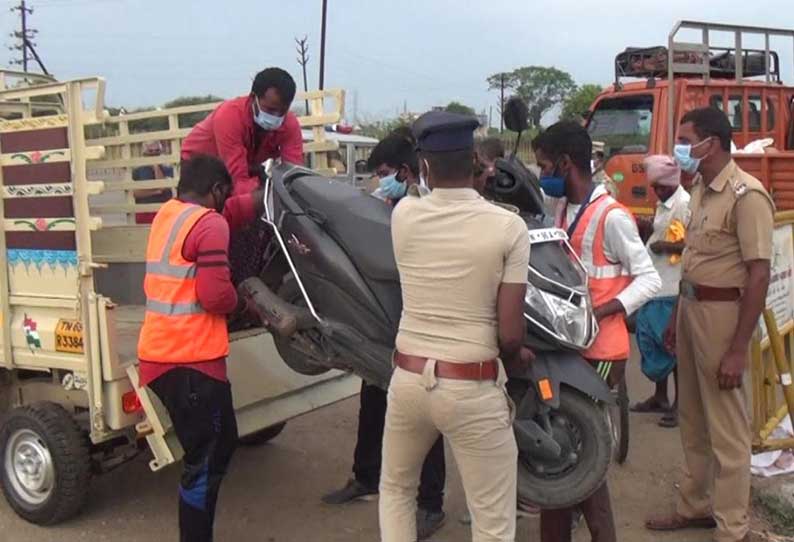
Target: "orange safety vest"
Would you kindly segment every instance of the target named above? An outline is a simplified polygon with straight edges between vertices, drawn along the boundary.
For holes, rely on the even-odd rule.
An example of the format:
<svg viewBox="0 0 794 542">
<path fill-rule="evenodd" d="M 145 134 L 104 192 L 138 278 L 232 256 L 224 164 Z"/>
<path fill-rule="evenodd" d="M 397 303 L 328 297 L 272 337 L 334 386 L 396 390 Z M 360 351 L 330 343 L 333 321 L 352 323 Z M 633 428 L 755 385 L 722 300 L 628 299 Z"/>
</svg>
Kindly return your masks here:
<svg viewBox="0 0 794 542">
<path fill-rule="evenodd" d="M 626 208 L 607 194 L 600 196 L 586 208 L 573 233 L 571 240 L 571 245 L 584 264 L 588 274 L 588 285 L 594 308 L 602 305 L 613 299 L 633 281 L 629 273 L 620 263 L 609 262 L 604 251 L 604 235 L 606 218 L 610 210 Z M 588 360 L 607 361 L 625 360 L 629 358 L 630 347 L 629 335 L 623 314 L 614 314 L 599 321 L 599 332 L 590 348 L 582 354 Z"/>
<path fill-rule="evenodd" d="M 145 316 L 138 343 L 138 358 L 147 362 L 175 363 L 191 363 L 213 360 L 227 356 L 229 351 L 229 342 L 225 316 L 206 312 L 200 304 L 196 289 L 196 263 L 186 260 L 182 254 L 184 243 L 193 226 L 205 215 L 213 211 L 208 208 L 171 199 L 163 205 L 154 218 L 149 235 L 146 254 L 146 272 L 144 282 L 146 301 Z"/>
</svg>

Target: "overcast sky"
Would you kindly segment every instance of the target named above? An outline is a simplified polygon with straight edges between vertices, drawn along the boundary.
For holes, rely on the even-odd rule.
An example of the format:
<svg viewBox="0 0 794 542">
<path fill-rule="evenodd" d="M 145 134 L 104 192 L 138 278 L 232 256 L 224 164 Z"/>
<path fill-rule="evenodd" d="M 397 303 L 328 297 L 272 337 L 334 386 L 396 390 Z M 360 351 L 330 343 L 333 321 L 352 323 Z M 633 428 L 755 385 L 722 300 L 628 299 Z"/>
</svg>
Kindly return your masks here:
<svg viewBox="0 0 794 542">
<path fill-rule="evenodd" d="M 785 25 L 794 29 L 794 0 L 508 0 L 328 0 L 326 87 L 342 87 L 348 91 L 347 114 L 352 117 L 355 94 L 359 116 L 372 119 L 392 116 L 404 107 L 419 112 L 455 99 L 482 111 L 496 102 L 496 94 L 487 92 L 486 76 L 525 65 L 553 66 L 570 72 L 578 83 L 609 84 L 613 76 L 613 57 L 626 46 L 663 45 L 675 20 L 690 19 L 763 26 Z M 213 94 L 228 97 L 247 93 L 253 74 L 264 67 L 276 65 L 287 69 L 302 85 L 293 38 L 308 35 L 310 49 L 309 86 L 316 89 L 318 83 L 321 13 L 321 0 L 28 0 L 35 11 L 29 23 L 38 30 L 37 49 L 48 69 L 59 78 L 100 75 L 107 79 L 107 104 L 128 107 L 155 105 L 181 95 Z M 17 17 L 6 10 L 19 0 L 0 0 L 0 32 L 5 39 L 18 23 Z M 792 84 L 792 42 L 779 42 L 785 80 Z M 0 52 L 0 66 L 7 64 L 13 54 L 4 48 Z M 744 46 L 764 46 L 760 40 Z"/>
</svg>

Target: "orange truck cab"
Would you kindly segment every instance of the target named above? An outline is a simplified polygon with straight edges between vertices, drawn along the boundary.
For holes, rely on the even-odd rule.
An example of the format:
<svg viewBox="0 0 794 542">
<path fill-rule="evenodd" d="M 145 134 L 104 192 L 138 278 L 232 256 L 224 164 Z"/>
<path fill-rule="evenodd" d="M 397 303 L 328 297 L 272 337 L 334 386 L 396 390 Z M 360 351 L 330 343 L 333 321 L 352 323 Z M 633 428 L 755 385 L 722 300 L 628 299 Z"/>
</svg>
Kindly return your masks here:
<svg viewBox="0 0 794 542">
<path fill-rule="evenodd" d="M 699 107 L 714 106 L 727 114 L 733 128 L 733 141 L 738 151 L 733 155 L 740 167 L 762 181 L 773 196 L 778 210 L 794 210 L 794 87 L 784 85 L 780 79 L 780 68 L 777 54 L 769 48 L 771 38 L 788 37 L 794 45 L 794 31 L 685 21 L 681 21 L 670 31 L 668 47 L 630 48 L 617 56 L 615 64 L 615 83 L 597 97 L 588 114 L 587 127 L 592 139 L 604 143 L 605 161 L 604 170 L 613 180 L 618 190 L 618 200 L 638 215 L 653 215 L 655 208 L 655 197 L 645 178 L 643 159 L 650 154 L 671 154 L 679 121 L 685 113 Z M 709 43 L 714 34 L 729 33 L 734 41 L 734 48 L 716 47 Z M 699 31 L 702 38 L 698 44 L 675 41 L 680 30 Z M 746 49 L 742 47 L 743 37 L 762 36 L 765 45 L 763 49 Z M 750 142 L 767 139 L 773 140 L 763 151 L 751 153 L 741 152 Z M 624 83 L 623 78 L 635 79 Z"/>
</svg>

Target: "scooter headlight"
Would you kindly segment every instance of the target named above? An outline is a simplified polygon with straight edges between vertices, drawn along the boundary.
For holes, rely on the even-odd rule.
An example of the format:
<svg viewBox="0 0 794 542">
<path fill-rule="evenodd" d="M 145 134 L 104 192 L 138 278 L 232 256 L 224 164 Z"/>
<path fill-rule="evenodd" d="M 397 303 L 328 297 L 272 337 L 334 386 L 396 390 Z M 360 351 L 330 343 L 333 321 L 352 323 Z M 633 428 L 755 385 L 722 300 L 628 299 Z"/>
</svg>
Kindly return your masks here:
<svg viewBox="0 0 794 542">
<path fill-rule="evenodd" d="M 544 291 L 529 283 L 525 300 L 528 309 L 525 316 L 541 327 L 548 333 L 556 337 L 560 342 L 577 349 L 585 349 L 591 345 L 597 331 L 596 325 L 592 317 L 589 296 L 574 292 L 566 299 Z"/>
</svg>

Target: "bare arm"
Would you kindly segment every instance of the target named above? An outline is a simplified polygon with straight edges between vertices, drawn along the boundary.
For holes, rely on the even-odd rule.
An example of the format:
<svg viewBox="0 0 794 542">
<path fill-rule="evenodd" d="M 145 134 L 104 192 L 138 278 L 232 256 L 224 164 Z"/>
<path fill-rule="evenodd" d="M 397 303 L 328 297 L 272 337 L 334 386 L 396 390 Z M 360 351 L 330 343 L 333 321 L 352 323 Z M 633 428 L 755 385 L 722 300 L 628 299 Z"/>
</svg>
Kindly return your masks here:
<svg viewBox="0 0 794 542">
<path fill-rule="evenodd" d="M 684 241 L 673 242 L 663 241 L 658 241 L 651 244 L 650 247 L 653 252 L 658 253 L 673 254 L 682 255 L 685 245 Z"/>
<path fill-rule="evenodd" d="M 733 389 L 741 386 L 750 342 L 752 336 L 765 305 L 766 295 L 770 279 L 770 262 L 766 260 L 752 260 L 745 263 L 748 270 L 748 276 L 740 303 L 738 322 L 729 349 L 723 357 L 718 373 L 718 381 L 721 389 Z"/>
<path fill-rule="evenodd" d="M 522 366 L 522 357 L 526 362 L 532 357 L 528 349 L 522 348 L 525 331 L 524 306 L 527 287 L 527 270 L 530 254 L 530 244 L 525 225 L 523 221 L 515 215 L 508 226 L 510 243 L 506 246 L 505 263 L 502 279 L 497 296 L 497 317 L 499 345 L 502 359 L 508 369 L 520 370 Z"/>
<path fill-rule="evenodd" d="M 738 199 L 735 208 L 738 239 L 743 260 L 748 272 L 740 304 L 738 320 L 731 344 L 721 361 L 717 376 L 720 389 L 731 389 L 741 386 L 747 359 L 749 343 L 765 304 L 767 290 L 770 279 L 770 264 L 773 253 L 772 234 L 774 227 L 774 217 L 772 205 L 765 194 L 758 191 L 749 191 Z"/>
<path fill-rule="evenodd" d="M 523 342 L 525 331 L 525 324 L 523 315 L 524 307 L 524 300 L 527 288 L 526 283 L 503 283 L 499 286 L 497 301 L 497 313 L 498 335 L 501 358 L 508 367 L 515 368 L 519 366 L 518 356 Z"/>
</svg>

